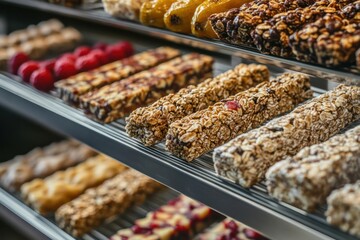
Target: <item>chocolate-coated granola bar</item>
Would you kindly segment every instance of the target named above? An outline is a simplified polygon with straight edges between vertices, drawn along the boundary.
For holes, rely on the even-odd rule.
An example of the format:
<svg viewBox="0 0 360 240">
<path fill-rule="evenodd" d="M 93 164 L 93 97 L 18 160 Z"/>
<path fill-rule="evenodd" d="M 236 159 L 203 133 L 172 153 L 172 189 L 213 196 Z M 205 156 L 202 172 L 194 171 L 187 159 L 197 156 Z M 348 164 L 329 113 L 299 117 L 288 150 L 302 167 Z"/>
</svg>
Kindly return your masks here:
<svg viewBox="0 0 360 240">
<path fill-rule="evenodd" d="M 266 175 L 266 183 L 269 194 L 278 199 L 308 211 L 312 211 L 319 205 L 325 203 L 327 197 L 334 189 L 338 188 L 347 183 L 353 183 L 360 178 L 360 126 L 348 131 L 344 134 L 340 134 L 333 137 L 323 143 L 304 148 L 293 157 L 289 157 L 285 160 L 279 162 L 270 168 Z"/>
<path fill-rule="evenodd" d="M 74 104 L 78 104 L 80 96 L 88 92 L 99 88 L 105 85 L 118 81 L 138 72 L 142 71 L 179 56 L 181 51 L 167 47 L 161 47 L 156 49 L 143 52 L 122 60 L 107 64 L 89 72 L 84 72 L 55 83 L 56 90 L 60 98 L 69 103 Z"/>
<path fill-rule="evenodd" d="M 175 155 L 188 161 L 191 161 L 218 146 L 225 143 L 238 135 L 250 129 L 258 126 L 262 123 L 280 114 L 291 110 L 298 104 L 304 101 L 312 96 L 309 79 L 306 75 L 285 73 L 279 77 L 269 82 L 265 82 L 255 87 L 243 92 L 241 92 L 208 108 L 188 116 L 171 124 L 166 137 L 166 146 L 169 151 Z"/>
<path fill-rule="evenodd" d="M 192 53 L 175 59 L 143 72 L 134 75 L 128 78 L 104 87 L 96 91 L 88 93 L 81 98 L 81 106 L 98 121 L 102 121 L 106 123 L 113 121 L 124 116 L 133 110 L 153 102 L 167 94 L 172 93 L 190 84 L 196 84 L 212 76 L 212 70 L 213 58 L 200 54 Z"/>
<path fill-rule="evenodd" d="M 135 137 L 141 140 L 147 146 L 155 144 L 165 138 L 168 128 L 171 123 L 195 112 L 199 111 L 208 107 L 223 99 L 254 86 L 263 81 L 268 81 L 269 77 L 269 72 L 266 66 L 252 64 L 250 65 L 240 64 L 232 70 L 230 70 L 212 79 L 209 79 L 195 87 L 191 85 L 187 88 L 182 89 L 177 93 L 166 96 L 160 99 L 148 107 L 139 108 L 132 112 L 127 120 L 126 130 L 131 137 Z"/>
<path fill-rule="evenodd" d="M 360 237 L 360 207 L 359 209 L 360 201 L 360 181 L 353 184 L 348 184 L 341 188 L 337 190 L 333 191 L 327 200 L 328 208 L 326 212 L 327 222 L 335 226 L 337 226 L 344 231 L 348 232 L 353 235 Z"/>
<path fill-rule="evenodd" d="M 101 224 L 105 220 L 109 218 L 122 213 L 135 203 L 138 204 L 142 203 L 147 197 L 161 187 L 160 184 L 142 174 L 134 170 L 130 169 L 123 172 L 113 178 L 108 180 L 96 188 L 89 189 L 77 198 L 63 205 L 56 212 L 55 217 L 59 226 L 74 236 L 78 237 L 82 235 Z"/>
<path fill-rule="evenodd" d="M 241 135 L 233 140 L 215 150 L 213 156 L 214 164 L 217 174 L 248 188 L 258 182 L 264 177 L 267 170 L 278 161 L 282 160 L 287 156 L 293 156 L 304 147 L 319 143 L 326 140 L 350 123 L 360 118 L 360 88 L 355 86 L 349 86 L 341 85 L 336 88 L 318 97 L 299 107 L 292 112 L 282 117 L 278 118 L 259 128 L 253 130 Z"/>
</svg>

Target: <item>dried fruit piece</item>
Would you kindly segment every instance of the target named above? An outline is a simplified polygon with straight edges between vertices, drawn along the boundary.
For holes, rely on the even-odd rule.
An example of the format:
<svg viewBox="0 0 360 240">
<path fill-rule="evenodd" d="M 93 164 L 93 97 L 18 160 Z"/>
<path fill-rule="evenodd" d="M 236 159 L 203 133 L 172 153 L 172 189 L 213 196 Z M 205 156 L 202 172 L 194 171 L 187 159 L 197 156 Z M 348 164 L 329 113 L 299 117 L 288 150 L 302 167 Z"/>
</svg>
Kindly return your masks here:
<svg viewBox="0 0 360 240">
<path fill-rule="evenodd" d="M 146 25 L 162 28 L 165 28 L 164 17 L 165 14 L 176 0 L 148 0 L 150 1 L 145 1 L 142 5 L 140 11 L 140 22 Z"/>
</svg>

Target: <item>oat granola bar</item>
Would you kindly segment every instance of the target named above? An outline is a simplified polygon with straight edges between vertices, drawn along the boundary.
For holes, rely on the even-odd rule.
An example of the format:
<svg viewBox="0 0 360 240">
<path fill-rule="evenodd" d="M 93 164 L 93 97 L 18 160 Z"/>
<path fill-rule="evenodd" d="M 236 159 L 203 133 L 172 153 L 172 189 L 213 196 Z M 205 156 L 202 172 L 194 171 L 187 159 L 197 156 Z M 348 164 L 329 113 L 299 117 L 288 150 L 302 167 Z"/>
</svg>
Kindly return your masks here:
<svg viewBox="0 0 360 240">
<path fill-rule="evenodd" d="M 63 205 L 56 212 L 55 217 L 59 226 L 74 236 L 77 237 L 81 236 L 95 227 L 99 226 L 103 221 L 109 218 L 122 213 L 135 203 L 138 204 L 142 203 L 146 198 L 157 190 L 161 188 L 161 184 L 158 183 L 135 170 L 129 169 L 106 181 L 96 188 L 89 189 L 77 198 Z"/>
<path fill-rule="evenodd" d="M 21 188 L 21 194 L 25 202 L 28 204 L 41 214 L 46 214 L 54 212 L 56 210 L 62 205 L 72 200 L 82 194 L 86 189 L 100 185 L 101 183 L 110 178 L 125 170 L 127 168 L 117 161 L 103 155 L 99 155 L 85 161 L 74 167 L 56 173 L 44 179 L 36 179 L 28 183 L 25 183 Z"/>
<path fill-rule="evenodd" d="M 84 145 L 72 140 L 66 140 L 61 142 L 55 143 L 43 148 L 37 148 L 26 154 L 21 156 L 18 156 L 11 160 L 0 164 L 0 185 L 4 188 L 10 191 L 16 191 L 26 182 L 28 182 L 36 178 L 42 178 L 50 175 L 59 170 L 61 170 L 79 163 L 96 154 L 96 152 Z"/>
<path fill-rule="evenodd" d="M 223 144 L 240 134 L 250 129 L 258 126 L 262 123 L 280 114 L 291 110 L 298 104 L 304 101 L 312 96 L 309 79 L 306 75 L 286 73 L 275 79 L 269 82 L 265 82 L 255 87 L 243 92 L 241 92 L 206 109 L 188 116 L 171 124 L 166 137 L 166 148 L 173 154 L 188 161 L 191 161 L 214 148 Z"/>
<path fill-rule="evenodd" d="M 326 212 L 327 222 L 332 225 L 337 226 L 342 230 L 348 232 L 353 235 L 360 237 L 360 211 L 359 207 L 360 203 L 360 181 L 353 184 L 348 184 L 341 188 L 332 192 L 330 196 L 327 199 L 328 208 Z"/>
<path fill-rule="evenodd" d="M 250 34 L 254 30 L 257 25 L 262 23 L 267 20 L 279 13 L 284 12 L 295 9 L 299 7 L 305 7 L 310 5 L 314 3 L 314 0 L 288 0 L 290 1 L 284 0 L 277 1 L 273 0 L 255 0 L 255 1 L 242 5 L 239 9 L 239 14 L 229 14 L 224 22 L 223 14 L 220 14 L 218 18 L 217 15 L 213 15 L 211 18 L 213 28 L 216 32 L 220 29 L 218 36 L 223 40 L 229 42 L 233 44 L 237 44 L 254 45 Z M 226 29 L 227 36 L 228 37 L 224 38 L 224 33 L 222 29 Z M 230 20 L 230 16 L 232 17 Z"/>
<path fill-rule="evenodd" d="M 153 102 L 167 94 L 175 92 L 184 87 L 190 84 L 195 84 L 212 76 L 212 70 L 213 58 L 196 53 L 192 53 L 175 59 L 143 72 L 134 75 L 128 78 L 104 87 L 96 91 L 88 93 L 81 98 L 81 106 L 89 112 L 96 120 L 108 123 L 124 116 L 133 110 Z"/>
<path fill-rule="evenodd" d="M 312 211 L 319 205 L 325 203 L 327 197 L 331 191 L 340 187 L 347 183 L 353 183 L 360 178 L 360 126 L 348 131 L 344 134 L 340 134 L 333 137 L 323 143 L 304 148 L 293 157 L 290 157 L 285 160 L 279 162 L 270 168 L 266 175 L 267 182 L 266 183 L 268 191 L 271 196 L 305 210 Z"/>
<path fill-rule="evenodd" d="M 176 240 L 184 240 L 193 239 L 194 235 L 210 224 L 216 215 L 210 208 L 202 204 L 183 195 L 182 195 L 153 212 L 148 213 L 145 218 L 137 220 L 132 228 L 119 230 L 115 235 L 110 238 L 112 240 L 121 240 L 125 239 L 130 240 L 147 239 Z"/>
<path fill-rule="evenodd" d="M 258 182 L 264 177 L 266 172 L 272 165 L 288 156 L 293 156 L 300 150 L 305 147 L 325 141 L 342 129 L 348 124 L 360 118 L 360 88 L 355 86 L 349 86 L 341 85 L 336 88 L 318 97 L 299 107 L 292 112 L 282 117 L 278 118 L 259 128 L 243 134 L 219 148 L 215 149 L 213 157 L 215 167 L 217 174 L 248 188 Z"/>
<path fill-rule="evenodd" d="M 142 71 L 179 56 L 181 51 L 167 47 L 161 47 L 156 49 L 143 52 L 122 60 L 116 61 L 100 67 L 89 72 L 80 73 L 67 79 L 62 80 L 55 83 L 55 86 L 58 96 L 66 102 L 77 105 L 79 101 L 79 97 L 87 92 L 92 91 L 110 83 L 116 82 L 138 72 Z"/>
<path fill-rule="evenodd" d="M 148 107 L 139 108 L 132 112 L 127 120 L 126 130 L 129 135 L 138 139 L 148 146 L 155 144 L 164 139 L 170 124 L 188 115 L 206 108 L 221 100 L 237 93 L 248 89 L 256 85 L 261 82 L 269 80 L 269 72 L 266 66 L 252 64 L 250 65 L 240 64 L 232 70 L 230 70 L 212 79 L 209 79 L 197 86 L 190 86 L 181 90 L 177 93 L 166 96 L 160 99 Z"/>
</svg>

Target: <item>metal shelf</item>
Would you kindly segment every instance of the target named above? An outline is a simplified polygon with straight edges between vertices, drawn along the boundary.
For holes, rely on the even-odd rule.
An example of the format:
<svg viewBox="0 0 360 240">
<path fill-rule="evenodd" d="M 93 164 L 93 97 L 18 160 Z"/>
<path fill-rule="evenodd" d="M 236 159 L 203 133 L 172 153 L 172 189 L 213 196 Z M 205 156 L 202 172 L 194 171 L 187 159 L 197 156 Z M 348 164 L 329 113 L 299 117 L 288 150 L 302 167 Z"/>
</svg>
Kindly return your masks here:
<svg viewBox="0 0 360 240">
<path fill-rule="evenodd" d="M 360 85 L 360 70 L 354 67 L 350 68 L 328 68 L 321 66 L 297 61 L 293 59 L 286 59 L 274 56 L 262 54 L 252 48 L 231 45 L 219 41 L 213 40 L 201 39 L 188 35 L 171 32 L 167 30 L 145 26 L 138 23 L 114 18 L 110 17 L 101 7 L 98 3 L 93 7 L 83 7 L 78 9 L 68 8 L 36 0 L 22 0 L 18 1 L 10 0 L 0 0 L 0 4 L 2 3 L 34 9 L 46 12 L 88 21 L 125 30 L 143 34 L 153 37 L 164 39 L 173 42 L 224 54 L 249 60 L 265 64 L 273 65 L 291 70 L 298 71 L 309 74 L 332 81 L 339 82 L 343 82 L 350 84 Z"/>
<path fill-rule="evenodd" d="M 188 196 L 198 200 L 220 212 L 236 219 L 258 230 L 273 239 L 296 239 L 355 239 L 355 238 L 327 224 L 322 213 L 309 214 L 286 204 L 279 203 L 268 196 L 263 185 L 258 185 L 254 188 L 246 189 L 217 177 L 213 168 L 210 155 L 205 156 L 190 164 L 169 154 L 164 148 L 163 144 L 159 144 L 154 147 L 145 147 L 139 142 L 128 137 L 124 130 L 124 124 L 123 120 L 118 121 L 111 124 L 103 125 L 88 119 L 81 111 L 66 105 L 53 96 L 36 90 L 27 85 L 15 80 L 14 76 L 0 74 L 0 104 L 9 108 L 60 133 L 73 137 L 141 172 Z"/>
</svg>

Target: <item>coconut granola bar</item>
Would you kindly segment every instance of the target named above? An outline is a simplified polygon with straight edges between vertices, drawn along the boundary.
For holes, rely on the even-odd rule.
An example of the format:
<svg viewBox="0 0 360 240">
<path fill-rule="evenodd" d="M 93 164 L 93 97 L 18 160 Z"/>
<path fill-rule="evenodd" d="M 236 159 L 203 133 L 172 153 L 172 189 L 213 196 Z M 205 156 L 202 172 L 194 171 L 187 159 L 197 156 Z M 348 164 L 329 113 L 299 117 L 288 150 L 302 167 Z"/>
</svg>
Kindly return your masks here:
<svg viewBox="0 0 360 240">
<path fill-rule="evenodd" d="M 115 235 L 110 238 L 112 240 L 121 240 L 125 239 L 132 240 L 144 239 L 181 240 L 193 239 L 194 235 L 210 224 L 216 215 L 210 208 L 202 204 L 183 195 L 182 195 L 153 212 L 148 213 L 146 217 L 142 219 L 136 220 L 135 225 L 131 228 L 119 230 Z"/>
<path fill-rule="evenodd" d="M 182 89 L 176 94 L 171 94 L 160 99 L 148 107 L 139 108 L 132 112 L 127 120 L 126 131 L 132 137 L 138 138 L 147 146 L 155 144 L 164 139 L 170 124 L 188 115 L 206 108 L 225 98 L 250 88 L 261 82 L 269 80 L 269 72 L 266 66 L 252 64 L 250 65 L 240 64 L 232 70 L 230 70 L 212 79 L 209 79 L 195 87 L 192 86 Z"/>
<path fill-rule="evenodd" d="M 285 160 L 279 162 L 270 168 L 266 175 L 266 183 L 269 194 L 278 199 L 308 211 L 313 211 L 319 205 L 325 203 L 327 196 L 335 189 L 340 187 L 345 184 L 354 182 L 360 178 L 360 126 L 357 127 L 348 131 L 344 134 L 340 134 L 333 137 L 326 142 L 311 146 L 303 149 L 293 157 L 290 157 Z"/>
<path fill-rule="evenodd" d="M 86 189 L 100 185 L 101 183 L 110 178 L 125 170 L 127 168 L 117 161 L 103 155 L 99 155 L 85 161 L 74 167 L 56 173 L 44 179 L 36 179 L 30 182 L 24 184 L 21 188 L 21 194 L 25 202 L 28 204 L 41 214 L 46 214 L 54 212 L 56 210 L 62 205 L 72 200 L 82 194 Z"/>
<path fill-rule="evenodd" d="M 360 211 L 359 207 L 360 203 L 360 181 L 353 184 L 346 184 L 343 188 L 333 191 L 327 200 L 328 208 L 326 212 L 327 222 L 332 225 L 337 226 L 342 230 L 348 232 L 353 235 L 360 237 Z"/>
<path fill-rule="evenodd" d="M 56 212 L 55 217 L 59 226 L 74 236 L 78 238 L 95 227 L 99 226 L 103 221 L 109 218 L 122 213 L 135 203 L 138 204 L 142 203 L 146 198 L 157 190 L 161 188 L 162 185 L 134 170 L 130 169 L 119 174 L 115 177 L 105 182 L 96 188 L 93 188 L 88 190 L 77 198 L 63 205 Z"/>
<path fill-rule="evenodd" d="M 167 47 L 161 47 L 156 49 L 143 52 L 122 60 L 116 61 L 100 67 L 89 72 L 80 73 L 67 79 L 62 80 L 55 83 L 55 86 L 57 93 L 61 99 L 68 103 L 77 105 L 79 102 L 79 97 L 89 92 L 111 83 L 116 82 L 138 72 L 142 71 L 179 56 L 181 52 L 175 49 Z"/>
<path fill-rule="evenodd" d="M 243 92 L 241 92 L 206 109 L 188 116 L 171 124 L 166 137 L 166 146 L 169 151 L 175 155 L 188 161 L 191 161 L 214 148 L 223 144 L 235 137 L 239 134 L 257 126 L 266 121 L 280 114 L 291 110 L 298 104 L 304 101 L 312 96 L 309 79 L 306 75 L 286 73 L 269 82 L 265 82 L 255 87 Z"/>
<path fill-rule="evenodd" d="M 81 98 L 81 106 L 98 121 L 102 121 L 106 123 L 110 122 L 122 117 L 139 107 L 149 104 L 166 95 L 177 91 L 181 88 L 191 84 L 196 84 L 212 76 L 212 70 L 213 58 L 196 53 L 192 53 L 175 59 L 143 72 L 136 74 L 131 77 L 104 87 L 96 91 L 88 93 Z"/>
<path fill-rule="evenodd" d="M 266 172 L 272 165 L 288 156 L 293 156 L 304 147 L 319 143 L 326 140 L 350 123 L 360 118 L 360 88 L 355 86 L 349 86 L 341 85 L 336 88 L 318 97 L 299 107 L 292 112 L 282 117 L 278 118 L 259 128 L 243 134 L 224 145 L 216 149 L 213 156 L 214 164 L 217 174 L 248 188 L 258 182 L 264 177 Z"/>
<path fill-rule="evenodd" d="M 55 143 L 43 148 L 37 148 L 26 154 L 21 156 L 18 156 L 11 160 L 0 164 L 0 185 L 4 188 L 10 191 L 16 191 L 25 183 L 37 178 L 42 178 L 50 175 L 59 170 L 61 170 L 79 163 L 96 154 L 96 152 L 84 145 L 72 140 L 66 140 L 61 142 Z"/>
</svg>

